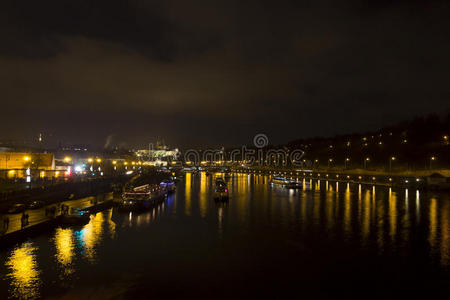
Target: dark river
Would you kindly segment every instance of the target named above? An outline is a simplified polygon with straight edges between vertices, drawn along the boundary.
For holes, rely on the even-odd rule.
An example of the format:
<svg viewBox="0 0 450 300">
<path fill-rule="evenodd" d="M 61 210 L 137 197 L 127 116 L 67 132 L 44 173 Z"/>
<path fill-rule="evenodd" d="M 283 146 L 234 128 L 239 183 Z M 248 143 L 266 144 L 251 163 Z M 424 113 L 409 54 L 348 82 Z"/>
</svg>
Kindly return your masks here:
<svg viewBox="0 0 450 300">
<path fill-rule="evenodd" d="M 306 181 L 302 190 L 289 190 L 268 184 L 269 178 L 264 176 L 236 174 L 229 180 L 230 198 L 229 203 L 216 203 L 213 199 L 213 176 L 187 174 L 178 185 L 176 193 L 158 207 L 146 213 L 120 213 L 113 209 L 95 214 L 88 225 L 81 228 L 57 228 L 0 251 L 0 298 L 106 299 L 111 298 L 128 299 L 162 297 L 247 299 L 251 297 L 290 298 L 335 298 L 340 297 L 381 298 L 432 297 L 443 292 L 450 293 L 450 193 L 439 193 L 342 183 Z"/>
</svg>

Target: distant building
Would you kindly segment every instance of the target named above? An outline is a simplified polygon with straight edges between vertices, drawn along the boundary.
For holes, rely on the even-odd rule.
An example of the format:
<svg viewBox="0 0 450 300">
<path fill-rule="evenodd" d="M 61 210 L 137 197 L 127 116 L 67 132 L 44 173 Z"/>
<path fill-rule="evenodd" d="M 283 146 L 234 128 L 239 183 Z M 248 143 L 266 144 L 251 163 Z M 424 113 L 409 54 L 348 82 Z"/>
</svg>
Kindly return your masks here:
<svg viewBox="0 0 450 300">
<path fill-rule="evenodd" d="M 179 153 L 178 149 L 170 150 L 150 150 L 146 149 L 144 150 L 137 150 L 136 149 L 135 154 L 139 159 L 144 160 L 176 160 L 179 155 Z"/>
<path fill-rule="evenodd" d="M 0 177 L 5 178 L 22 178 L 30 175 L 31 171 L 50 171 L 55 169 L 55 161 L 53 153 L 38 153 L 16 152 L 0 152 Z"/>
<path fill-rule="evenodd" d="M 89 151 L 89 146 L 85 144 L 68 144 L 62 145 L 64 144 L 59 143 L 59 150 L 64 151 L 68 151 L 75 152 L 82 151 L 84 152 Z"/>
</svg>

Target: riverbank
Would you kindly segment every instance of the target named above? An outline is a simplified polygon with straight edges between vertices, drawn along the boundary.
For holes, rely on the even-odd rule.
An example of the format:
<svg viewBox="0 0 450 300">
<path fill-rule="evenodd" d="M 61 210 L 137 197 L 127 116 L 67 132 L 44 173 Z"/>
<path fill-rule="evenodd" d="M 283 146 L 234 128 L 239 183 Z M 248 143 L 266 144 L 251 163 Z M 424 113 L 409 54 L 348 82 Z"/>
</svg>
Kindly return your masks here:
<svg viewBox="0 0 450 300">
<path fill-rule="evenodd" d="M 144 184 L 159 183 L 170 176 L 167 172 L 161 172 L 153 169 L 144 171 L 132 177 L 103 178 L 102 180 L 88 181 L 83 185 L 78 184 L 67 185 L 54 193 L 50 193 L 42 190 L 40 196 L 43 203 L 42 207 L 35 209 L 31 209 L 26 205 L 32 201 L 36 201 L 36 197 L 29 199 L 25 199 L 19 204 L 26 204 L 23 211 L 1 216 L 0 233 L 0 241 L 2 244 L 16 242 L 37 233 L 59 225 L 58 218 L 62 213 L 62 205 L 66 206 L 70 209 L 80 209 L 91 213 L 95 213 L 111 207 L 114 203 L 114 195 L 120 198 L 121 190 L 127 186 L 131 186 Z M 21 220 L 25 215 L 27 220 Z M 7 202 L 2 204 L 6 207 Z"/>
<path fill-rule="evenodd" d="M 307 170 L 290 168 L 261 166 L 249 167 L 232 168 L 236 172 L 271 175 L 279 175 L 294 178 L 335 181 L 388 186 L 405 188 L 426 189 L 435 189 L 450 190 L 449 176 L 450 170 L 431 170 L 415 171 L 393 172 L 375 171 L 359 169 L 352 169 L 348 170 L 336 169 Z"/>
<path fill-rule="evenodd" d="M 90 213 L 95 213 L 106 209 L 112 207 L 113 203 L 113 196 L 111 192 L 109 193 L 86 197 L 78 199 L 64 201 L 54 204 L 47 205 L 41 208 L 33 210 L 28 210 L 24 213 L 28 216 L 26 219 L 26 223 L 23 223 L 22 214 L 9 214 L 2 217 L 0 241 L 2 246 L 22 241 L 28 238 L 55 227 L 61 225 L 60 218 L 63 213 L 62 206 L 67 206 L 68 210 L 76 209 Z M 5 229 L 5 218 L 8 218 L 8 224 Z"/>
</svg>

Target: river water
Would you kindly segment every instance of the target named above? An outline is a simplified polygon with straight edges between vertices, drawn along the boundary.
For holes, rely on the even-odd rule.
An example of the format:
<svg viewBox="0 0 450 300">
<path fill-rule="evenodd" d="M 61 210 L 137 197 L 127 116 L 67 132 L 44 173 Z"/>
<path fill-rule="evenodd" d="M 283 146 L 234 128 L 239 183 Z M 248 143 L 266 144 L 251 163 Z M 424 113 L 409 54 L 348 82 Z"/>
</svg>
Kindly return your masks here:
<svg viewBox="0 0 450 300">
<path fill-rule="evenodd" d="M 201 173 L 197 175 L 188 174 L 178 184 L 176 193 L 159 206 L 146 213 L 125 213 L 110 209 L 92 216 L 90 223 L 80 228 L 56 228 L 0 251 L 0 298 L 106 299 L 111 298 L 129 299 L 159 297 L 234 298 L 266 297 L 275 298 L 325 298 L 348 297 L 379 298 L 430 297 L 441 292 L 447 292 L 450 281 L 450 197 L 448 193 L 439 193 L 323 181 L 306 181 L 301 190 L 290 190 L 270 185 L 268 176 L 234 174 L 229 181 L 230 199 L 225 203 L 213 201 L 214 177 Z"/>
</svg>

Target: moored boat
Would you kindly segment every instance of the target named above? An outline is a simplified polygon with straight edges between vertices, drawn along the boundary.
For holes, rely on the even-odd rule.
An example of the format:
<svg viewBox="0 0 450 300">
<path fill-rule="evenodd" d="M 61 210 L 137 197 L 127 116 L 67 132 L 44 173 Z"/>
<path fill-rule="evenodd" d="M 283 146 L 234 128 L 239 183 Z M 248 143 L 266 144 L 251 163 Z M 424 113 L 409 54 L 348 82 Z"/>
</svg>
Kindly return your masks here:
<svg viewBox="0 0 450 300">
<path fill-rule="evenodd" d="M 228 192 L 228 188 L 226 182 L 222 179 L 224 178 L 218 177 L 215 182 L 214 199 L 217 200 L 228 200 L 229 197 Z"/>
<path fill-rule="evenodd" d="M 160 185 L 162 188 L 167 194 L 171 194 L 175 192 L 176 188 L 176 185 L 174 181 L 170 180 L 165 180 L 161 182 Z"/>
<path fill-rule="evenodd" d="M 83 225 L 89 223 L 90 219 L 90 214 L 82 210 L 76 209 L 68 213 L 63 213 L 62 215 L 58 216 L 58 220 L 61 225 Z"/>
<path fill-rule="evenodd" d="M 276 176 L 271 179 L 271 184 L 275 184 L 284 185 L 288 182 L 288 179 L 284 177 L 278 176 Z"/>
<path fill-rule="evenodd" d="M 271 184 L 274 185 L 280 185 L 283 187 L 291 189 L 301 188 L 302 186 L 303 185 L 299 182 L 294 180 L 288 179 L 284 177 L 280 176 L 276 176 L 271 179 Z"/>
<path fill-rule="evenodd" d="M 132 191 L 122 193 L 122 200 L 120 204 L 119 203 L 119 208 L 123 210 L 140 210 L 149 209 L 164 199 L 164 196 L 168 193 L 159 185 L 153 184 L 155 185 L 146 185 L 134 188 Z"/>
</svg>

